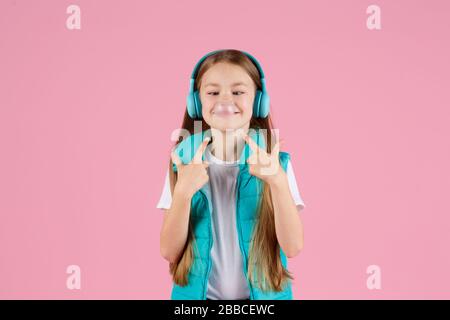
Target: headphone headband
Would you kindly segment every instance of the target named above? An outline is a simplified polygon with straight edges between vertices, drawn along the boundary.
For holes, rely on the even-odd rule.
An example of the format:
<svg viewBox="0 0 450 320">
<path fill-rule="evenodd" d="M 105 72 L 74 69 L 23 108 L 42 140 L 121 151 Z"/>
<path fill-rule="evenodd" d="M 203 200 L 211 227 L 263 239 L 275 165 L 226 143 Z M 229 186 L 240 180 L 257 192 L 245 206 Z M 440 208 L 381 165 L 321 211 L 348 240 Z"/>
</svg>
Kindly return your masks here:
<svg viewBox="0 0 450 320">
<path fill-rule="evenodd" d="M 200 67 L 200 66 L 206 58 L 210 56 L 219 52 L 225 51 L 225 49 L 220 49 L 222 50 L 216 50 L 206 54 L 197 62 L 191 75 L 191 79 L 195 80 Z M 265 76 L 262 68 L 260 64 L 255 57 L 254 58 L 251 54 L 241 50 L 238 50 L 243 53 L 254 63 L 258 70 L 261 80 L 265 79 Z"/>
</svg>

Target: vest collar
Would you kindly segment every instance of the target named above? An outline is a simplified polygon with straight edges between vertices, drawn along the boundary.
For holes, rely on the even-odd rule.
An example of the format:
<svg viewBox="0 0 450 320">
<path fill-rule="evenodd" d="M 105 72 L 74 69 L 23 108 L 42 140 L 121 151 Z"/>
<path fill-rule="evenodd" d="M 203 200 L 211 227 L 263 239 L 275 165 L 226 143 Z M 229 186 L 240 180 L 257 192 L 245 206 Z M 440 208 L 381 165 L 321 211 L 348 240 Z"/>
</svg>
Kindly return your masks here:
<svg viewBox="0 0 450 320">
<path fill-rule="evenodd" d="M 198 132 L 190 135 L 186 137 L 179 143 L 175 149 L 175 151 L 178 155 L 182 163 L 186 164 L 190 162 L 194 156 L 196 151 L 202 142 L 206 137 L 211 137 L 211 129 L 206 130 Z M 261 148 L 266 149 L 266 138 L 264 133 L 265 131 L 258 128 L 249 128 L 248 133 L 249 137 L 253 139 Z M 253 152 L 247 142 L 244 141 L 244 146 L 238 163 L 241 170 L 248 170 L 248 165 L 246 161 L 250 155 L 251 156 Z M 177 171 L 176 165 L 173 163 L 173 171 Z M 205 156 L 203 153 L 202 160 L 205 160 Z"/>
</svg>

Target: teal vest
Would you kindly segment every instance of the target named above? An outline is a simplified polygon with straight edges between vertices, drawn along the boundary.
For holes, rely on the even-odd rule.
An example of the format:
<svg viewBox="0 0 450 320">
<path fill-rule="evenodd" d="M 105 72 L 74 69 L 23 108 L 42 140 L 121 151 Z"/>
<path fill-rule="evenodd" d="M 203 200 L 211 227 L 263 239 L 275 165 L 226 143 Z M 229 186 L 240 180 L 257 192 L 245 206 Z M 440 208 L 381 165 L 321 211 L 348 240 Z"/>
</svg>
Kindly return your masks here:
<svg viewBox="0 0 450 320">
<path fill-rule="evenodd" d="M 243 271 L 248 284 L 251 300 L 292 300 L 292 286 L 290 278 L 282 291 L 278 292 L 264 292 L 257 287 L 258 281 L 250 282 L 247 276 L 249 252 L 249 245 L 252 240 L 252 234 L 253 228 L 258 219 L 257 209 L 262 189 L 262 181 L 249 173 L 246 159 L 253 153 L 246 142 L 239 161 L 239 171 L 236 183 L 236 224 L 240 250 L 243 258 Z M 212 264 L 210 253 L 213 243 L 211 220 L 212 209 L 211 190 L 208 182 L 192 196 L 190 218 L 193 226 L 194 236 L 194 260 L 188 275 L 188 285 L 180 286 L 174 283 L 171 296 L 171 300 L 206 300 L 208 279 Z M 184 164 L 189 163 L 205 136 L 211 136 L 209 129 L 186 137 L 177 147 L 176 151 Z M 260 147 L 265 148 L 265 137 L 259 130 L 249 129 L 249 136 L 255 140 Z M 289 158 L 289 154 L 285 152 L 279 152 L 280 166 L 286 171 Z M 283 267 L 287 268 L 287 258 L 280 246 L 280 256 Z M 173 170 L 177 171 L 176 165 L 173 163 Z"/>
</svg>

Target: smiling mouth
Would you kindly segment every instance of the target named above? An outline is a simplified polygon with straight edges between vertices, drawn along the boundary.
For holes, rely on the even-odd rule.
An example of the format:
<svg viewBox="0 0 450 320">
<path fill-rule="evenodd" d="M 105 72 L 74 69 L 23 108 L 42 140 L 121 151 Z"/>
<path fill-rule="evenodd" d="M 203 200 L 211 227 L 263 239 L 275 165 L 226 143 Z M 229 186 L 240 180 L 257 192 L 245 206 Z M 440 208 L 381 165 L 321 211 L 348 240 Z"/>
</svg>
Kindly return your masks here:
<svg viewBox="0 0 450 320">
<path fill-rule="evenodd" d="M 224 116 L 222 117 L 237 115 L 235 114 L 240 114 L 240 112 L 219 112 L 213 111 L 212 114 L 218 116 Z"/>
</svg>

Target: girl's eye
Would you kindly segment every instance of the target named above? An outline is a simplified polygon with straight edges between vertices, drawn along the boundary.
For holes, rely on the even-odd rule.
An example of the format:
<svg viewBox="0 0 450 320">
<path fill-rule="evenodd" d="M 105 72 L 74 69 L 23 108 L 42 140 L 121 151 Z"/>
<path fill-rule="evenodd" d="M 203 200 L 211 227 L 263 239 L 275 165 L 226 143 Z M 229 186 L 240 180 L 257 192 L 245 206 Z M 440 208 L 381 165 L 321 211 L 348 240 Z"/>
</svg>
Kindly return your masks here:
<svg viewBox="0 0 450 320">
<path fill-rule="evenodd" d="M 234 91 L 233 94 L 237 94 L 238 95 L 243 94 L 246 92 L 240 91 Z M 216 95 L 219 93 L 217 92 L 209 92 L 206 94 L 211 95 Z"/>
</svg>

